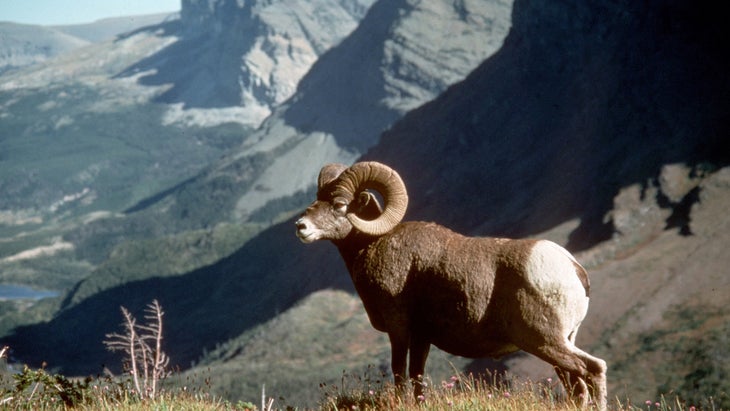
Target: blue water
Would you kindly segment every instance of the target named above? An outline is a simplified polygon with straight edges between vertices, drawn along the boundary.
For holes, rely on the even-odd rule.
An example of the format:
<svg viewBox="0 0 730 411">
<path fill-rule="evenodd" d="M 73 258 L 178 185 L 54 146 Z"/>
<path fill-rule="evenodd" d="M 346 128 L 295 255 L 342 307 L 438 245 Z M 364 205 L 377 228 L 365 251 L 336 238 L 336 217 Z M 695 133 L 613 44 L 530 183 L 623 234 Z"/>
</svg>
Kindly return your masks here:
<svg viewBox="0 0 730 411">
<path fill-rule="evenodd" d="M 56 291 L 48 290 L 37 290 L 30 287 L 19 285 L 12 285 L 2 284 L 0 287 L 0 300 L 7 300 L 30 299 L 36 300 L 39 299 L 58 296 L 60 293 Z"/>
</svg>

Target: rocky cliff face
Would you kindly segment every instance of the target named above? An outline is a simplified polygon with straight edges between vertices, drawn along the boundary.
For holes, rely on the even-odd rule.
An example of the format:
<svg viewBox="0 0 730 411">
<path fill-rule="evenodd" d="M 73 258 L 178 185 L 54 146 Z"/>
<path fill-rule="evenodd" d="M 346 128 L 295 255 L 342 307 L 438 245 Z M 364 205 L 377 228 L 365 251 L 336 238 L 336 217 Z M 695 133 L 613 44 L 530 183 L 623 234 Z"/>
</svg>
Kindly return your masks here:
<svg viewBox="0 0 730 411">
<path fill-rule="evenodd" d="M 432 99 L 452 84 L 462 79 L 475 67 L 499 48 L 510 27 L 511 1 L 432 1 L 426 2 L 382 0 L 373 5 L 356 30 L 336 47 L 322 56 L 301 81 L 295 94 L 266 120 L 260 129 L 245 141 L 242 147 L 214 166 L 198 183 L 210 186 L 212 181 L 227 179 L 241 180 L 241 169 L 247 169 L 254 158 L 265 156 L 273 158 L 267 166 L 247 175 L 241 191 L 237 193 L 236 205 L 231 217 L 236 220 L 246 220 L 270 201 L 291 195 L 312 186 L 321 165 L 328 162 L 351 162 L 366 149 L 376 143 L 380 134 L 407 111 Z"/>
<path fill-rule="evenodd" d="M 143 70 L 156 69 L 155 73 L 142 80 L 147 84 L 174 84 L 169 90 L 159 97 L 159 101 L 179 104 L 189 112 L 172 111 L 168 121 L 199 123 L 207 116 L 201 109 L 236 107 L 235 116 L 222 116 L 218 122 L 232 120 L 256 127 L 275 107 L 293 94 L 298 82 L 317 58 L 351 32 L 374 0 L 260 1 L 210 0 L 186 0 L 182 2 L 180 41 L 165 51 L 129 69 L 127 75 Z M 207 115 L 208 124 L 215 121 L 216 111 L 208 110 Z"/>
</svg>

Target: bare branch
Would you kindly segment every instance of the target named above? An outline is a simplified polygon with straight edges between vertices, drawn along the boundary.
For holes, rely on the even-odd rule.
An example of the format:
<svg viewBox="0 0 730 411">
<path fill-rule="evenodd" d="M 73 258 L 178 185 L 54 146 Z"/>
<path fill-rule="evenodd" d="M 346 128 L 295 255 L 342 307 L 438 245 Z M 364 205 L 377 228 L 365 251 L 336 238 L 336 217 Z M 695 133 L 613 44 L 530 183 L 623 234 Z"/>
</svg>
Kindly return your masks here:
<svg viewBox="0 0 730 411">
<path fill-rule="evenodd" d="M 125 320 L 122 325 L 125 330 L 124 334 L 114 333 L 106 334 L 107 339 L 103 342 L 109 351 L 122 351 L 127 355 L 130 371 L 136 388 L 140 396 L 154 398 L 158 390 L 158 382 L 167 376 L 166 368 L 169 363 L 169 358 L 162 350 L 163 312 L 162 308 L 156 299 L 145 308 L 144 318 L 148 320 L 146 324 L 137 324 L 135 319 L 125 307 L 121 308 Z"/>
</svg>

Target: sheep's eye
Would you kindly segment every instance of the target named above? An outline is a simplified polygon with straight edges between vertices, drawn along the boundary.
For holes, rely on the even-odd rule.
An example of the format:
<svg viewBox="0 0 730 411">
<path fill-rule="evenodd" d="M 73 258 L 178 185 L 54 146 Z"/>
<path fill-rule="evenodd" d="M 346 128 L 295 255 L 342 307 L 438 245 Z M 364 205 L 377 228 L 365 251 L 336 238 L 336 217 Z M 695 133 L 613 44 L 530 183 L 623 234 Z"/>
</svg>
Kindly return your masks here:
<svg viewBox="0 0 730 411">
<path fill-rule="evenodd" d="M 339 201 L 338 201 L 334 203 L 334 207 L 336 211 L 341 213 L 345 213 L 347 208 L 347 203 Z"/>
</svg>

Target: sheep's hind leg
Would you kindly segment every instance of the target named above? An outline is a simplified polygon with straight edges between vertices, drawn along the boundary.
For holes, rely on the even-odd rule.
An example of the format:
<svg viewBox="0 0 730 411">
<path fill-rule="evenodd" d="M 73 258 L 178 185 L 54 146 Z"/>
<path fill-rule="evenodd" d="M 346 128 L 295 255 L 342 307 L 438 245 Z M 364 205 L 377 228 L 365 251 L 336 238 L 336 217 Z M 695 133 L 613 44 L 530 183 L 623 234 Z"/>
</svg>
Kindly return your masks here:
<svg viewBox="0 0 730 411">
<path fill-rule="evenodd" d="M 591 394 L 599 410 L 605 410 L 607 405 L 606 376 L 606 365 L 605 361 L 592 356 L 577 348 L 570 341 L 566 340 L 562 344 L 544 345 L 534 350 L 527 350 L 555 367 L 562 381 L 566 386 L 566 391 L 573 394 L 575 399 L 584 407 L 588 405 L 589 394 Z M 593 391 L 589 393 L 586 382 L 588 382 Z"/>
<path fill-rule="evenodd" d="M 576 376 L 562 370 L 555 366 L 556 375 L 557 374 L 568 395 L 572 398 L 580 398 L 580 392 L 586 393 L 588 389 L 584 380 Z M 567 337 L 570 343 L 574 346 L 578 328 L 577 326 Z"/>
<path fill-rule="evenodd" d="M 575 398 L 582 399 L 588 391 L 587 383 L 582 379 L 558 368 L 559 367 L 554 367 L 555 371 L 567 393 L 570 398 L 577 399 Z"/>
</svg>

